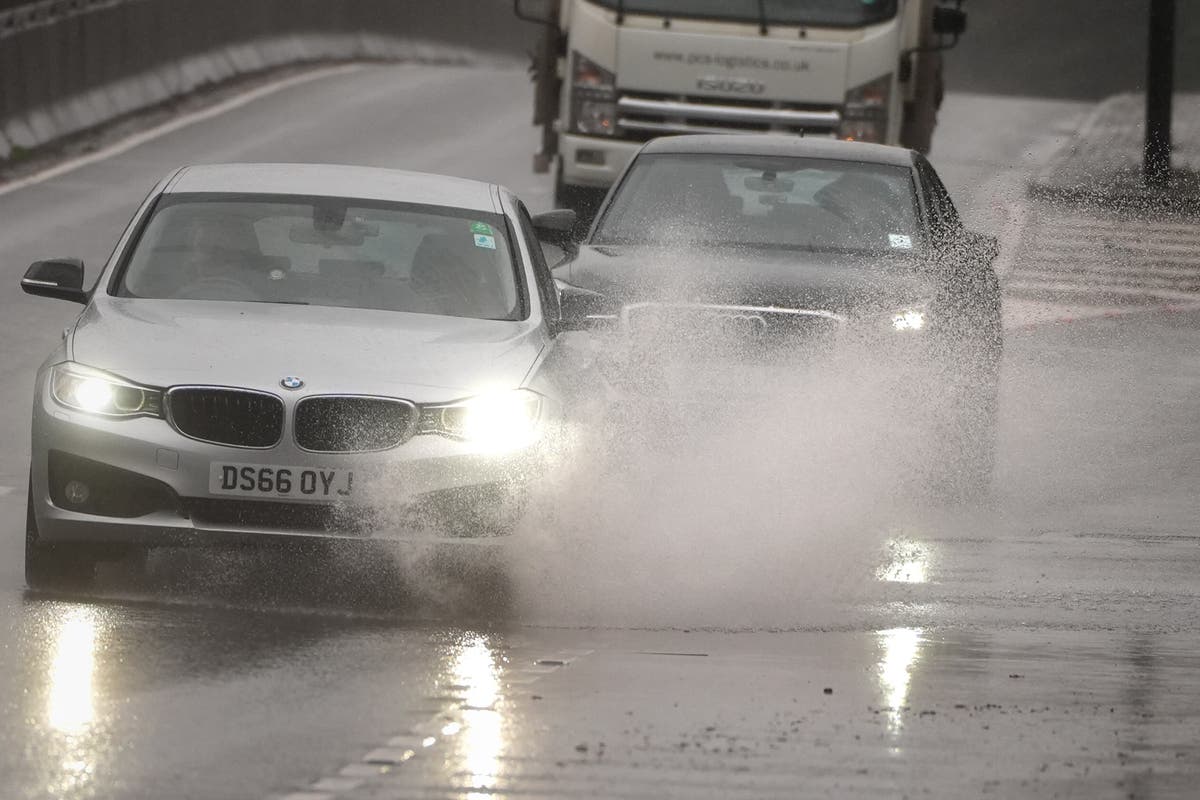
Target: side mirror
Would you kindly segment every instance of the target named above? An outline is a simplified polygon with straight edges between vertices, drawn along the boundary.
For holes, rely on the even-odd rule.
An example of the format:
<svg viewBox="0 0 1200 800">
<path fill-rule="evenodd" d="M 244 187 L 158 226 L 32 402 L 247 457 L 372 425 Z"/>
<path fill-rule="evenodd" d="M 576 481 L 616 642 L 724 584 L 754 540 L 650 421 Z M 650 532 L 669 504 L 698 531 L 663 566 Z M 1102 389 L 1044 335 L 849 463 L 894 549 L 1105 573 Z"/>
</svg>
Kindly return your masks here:
<svg viewBox="0 0 1200 800">
<path fill-rule="evenodd" d="M 561 258 L 555 259 L 548 257 L 552 268 L 559 266 L 575 256 L 578 251 L 574 233 L 579 217 L 574 210 L 562 209 L 534 215 L 531 219 L 535 235 L 541 243 L 561 251 Z"/>
<path fill-rule="evenodd" d="M 933 11 L 932 26 L 934 33 L 941 35 L 947 35 L 959 37 L 967 30 L 967 13 L 958 8 L 940 7 L 935 7 Z"/>
<path fill-rule="evenodd" d="M 561 309 L 561 318 L 560 329 L 570 331 L 587 330 L 615 318 L 604 296 L 595 292 L 566 284 L 556 279 L 556 284 L 559 290 Z"/>
<path fill-rule="evenodd" d="M 83 262 L 77 259 L 54 259 L 35 262 L 29 268 L 21 281 L 21 288 L 27 294 L 71 301 L 85 305 L 88 301 L 88 294 L 83 290 L 84 267 Z"/>
</svg>

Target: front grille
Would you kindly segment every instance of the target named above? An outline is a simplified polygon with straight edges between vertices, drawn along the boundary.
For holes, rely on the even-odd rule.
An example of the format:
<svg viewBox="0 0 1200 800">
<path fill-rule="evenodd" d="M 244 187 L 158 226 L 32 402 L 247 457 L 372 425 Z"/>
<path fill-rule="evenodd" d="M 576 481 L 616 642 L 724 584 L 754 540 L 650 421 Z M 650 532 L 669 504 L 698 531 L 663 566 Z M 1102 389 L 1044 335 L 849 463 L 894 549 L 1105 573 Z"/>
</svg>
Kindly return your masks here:
<svg viewBox="0 0 1200 800">
<path fill-rule="evenodd" d="M 245 528 L 278 531 L 303 531 L 317 533 L 360 535 L 376 529 L 379 525 L 369 510 L 339 506 L 248 500 L 193 498 L 186 498 L 182 500 L 183 510 L 192 521 L 202 528 Z"/>
<path fill-rule="evenodd" d="M 348 397 L 312 397 L 302 400 L 297 406 L 295 416 L 295 440 L 300 447 L 313 452 L 362 452 L 384 450 L 400 445 L 412 434 L 417 409 L 410 403 L 396 398 Z"/>
<path fill-rule="evenodd" d="M 168 409 L 171 422 L 180 433 L 194 439 L 218 444 L 250 448 L 268 448 L 278 444 L 282 436 L 284 421 L 284 405 L 281 399 L 272 395 L 245 390 L 203 387 L 180 387 L 168 391 Z"/>
<path fill-rule="evenodd" d="M 841 122 L 840 114 L 836 109 L 799 104 L 731 98 L 685 97 L 644 93 L 626 93 L 618 101 L 619 120 L 618 125 L 627 139 L 646 140 L 665 134 L 778 132 L 800 135 L 808 133 L 833 133 Z"/>
<path fill-rule="evenodd" d="M 629 306 L 624 310 L 624 327 L 636 338 L 657 338 L 691 342 L 708 351 L 719 349 L 721 345 L 740 345 L 753 342 L 760 346 L 789 346 L 828 340 L 837 334 L 844 320 L 842 316 L 821 310 L 800 310 L 747 306 L 730 306 L 680 305 L 648 303 Z"/>
</svg>

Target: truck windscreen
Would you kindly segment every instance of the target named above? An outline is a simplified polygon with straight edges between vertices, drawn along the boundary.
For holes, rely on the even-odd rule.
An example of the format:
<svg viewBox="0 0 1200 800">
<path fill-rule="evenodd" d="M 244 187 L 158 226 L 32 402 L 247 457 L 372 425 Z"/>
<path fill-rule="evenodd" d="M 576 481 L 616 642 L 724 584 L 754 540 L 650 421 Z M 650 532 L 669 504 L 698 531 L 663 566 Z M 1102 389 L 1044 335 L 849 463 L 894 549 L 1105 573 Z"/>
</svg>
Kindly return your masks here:
<svg viewBox="0 0 1200 800">
<path fill-rule="evenodd" d="M 762 9 L 769 24 L 842 27 L 855 27 L 882 22 L 896 16 L 897 0 L 762 0 Z M 760 0 L 623 0 L 591 0 L 607 8 L 616 9 L 623 6 L 626 13 L 679 18 L 689 18 L 749 22 L 760 21 Z"/>
</svg>

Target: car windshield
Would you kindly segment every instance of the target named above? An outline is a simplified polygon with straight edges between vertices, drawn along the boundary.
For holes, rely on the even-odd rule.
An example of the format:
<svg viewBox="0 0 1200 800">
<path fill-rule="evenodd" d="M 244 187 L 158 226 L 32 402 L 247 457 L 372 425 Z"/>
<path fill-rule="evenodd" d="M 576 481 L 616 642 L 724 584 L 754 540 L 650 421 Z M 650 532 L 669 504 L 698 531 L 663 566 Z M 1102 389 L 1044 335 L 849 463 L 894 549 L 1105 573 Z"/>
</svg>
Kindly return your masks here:
<svg viewBox="0 0 1200 800">
<path fill-rule="evenodd" d="M 774 249 L 910 254 L 921 245 L 915 189 L 910 170 L 900 166 L 821 159 L 701 154 L 663 154 L 640 156 L 596 228 L 592 244 L 732 245 Z"/>
<path fill-rule="evenodd" d="M 706 0 L 611 0 L 597 0 L 601 5 L 614 9 L 621 5 L 627 13 L 641 13 L 659 16 L 758 22 L 763 14 L 768 22 L 776 24 L 851 27 L 881 22 L 893 17 L 897 9 L 896 0 L 761 0 Z"/>
<path fill-rule="evenodd" d="M 524 305 L 522 287 L 502 216 L 456 209 L 322 197 L 181 194 L 166 196 L 157 206 L 126 263 L 116 294 L 126 297 L 303 304 L 422 313 L 484 319 L 520 319 Z"/>
</svg>

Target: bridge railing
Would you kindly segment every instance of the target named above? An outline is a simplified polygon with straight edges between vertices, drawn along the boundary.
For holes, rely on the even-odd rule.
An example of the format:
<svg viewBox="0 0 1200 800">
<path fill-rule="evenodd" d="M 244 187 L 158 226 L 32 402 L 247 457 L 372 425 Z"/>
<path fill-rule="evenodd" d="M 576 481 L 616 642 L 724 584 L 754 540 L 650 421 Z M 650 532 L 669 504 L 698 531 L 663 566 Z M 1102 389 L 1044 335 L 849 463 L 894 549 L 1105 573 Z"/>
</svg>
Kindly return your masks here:
<svg viewBox="0 0 1200 800">
<path fill-rule="evenodd" d="M 44 0 L 15 4 L 10 0 L 0 0 L 0 160 L 230 78 L 291 64 L 350 59 L 463 59 L 479 55 L 516 56 L 526 49 L 531 30 L 512 16 L 509 0 Z"/>
</svg>

